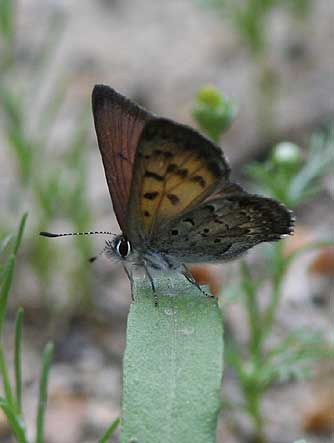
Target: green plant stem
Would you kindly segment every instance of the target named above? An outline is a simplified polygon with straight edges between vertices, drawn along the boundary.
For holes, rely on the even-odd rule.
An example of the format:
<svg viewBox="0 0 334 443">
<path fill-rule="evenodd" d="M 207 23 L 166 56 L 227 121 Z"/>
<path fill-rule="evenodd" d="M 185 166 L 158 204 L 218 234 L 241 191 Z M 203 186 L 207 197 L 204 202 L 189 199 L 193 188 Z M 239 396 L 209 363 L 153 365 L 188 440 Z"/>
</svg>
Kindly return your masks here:
<svg viewBox="0 0 334 443">
<path fill-rule="evenodd" d="M 261 52 L 256 58 L 258 71 L 257 74 L 257 85 L 258 83 L 257 92 L 258 96 L 256 101 L 257 107 L 257 114 L 258 128 L 267 141 L 272 136 L 275 129 L 273 109 L 277 87 L 277 83 L 273 70 L 268 64 L 268 58 L 266 54 Z"/>
<path fill-rule="evenodd" d="M 269 335 L 272 329 L 273 324 L 275 320 L 278 305 L 280 301 L 281 295 L 282 280 L 280 279 L 275 279 L 272 283 L 272 291 L 271 302 L 266 312 L 264 323 L 264 327 L 265 335 Z"/>
<path fill-rule="evenodd" d="M 282 290 L 282 286 L 284 278 L 289 262 L 283 255 L 283 243 L 279 241 L 274 247 L 274 258 L 275 262 L 274 267 L 274 272 L 272 276 L 272 287 L 271 298 L 270 303 L 266 310 L 264 314 L 263 324 L 264 332 L 264 337 L 267 337 L 271 332 L 273 324 L 275 320 L 276 315 L 278 306 L 281 298 Z"/>
<path fill-rule="evenodd" d="M 253 438 L 254 443 L 264 443 L 266 439 L 264 432 L 264 421 L 262 412 L 261 407 L 261 401 L 263 393 L 259 390 L 255 392 L 254 389 L 250 396 L 246 394 L 247 408 L 249 413 L 252 418 L 254 427 L 254 440 Z"/>
<path fill-rule="evenodd" d="M 254 282 L 248 266 L 246 262 L 241 262 L 241 274 L 242 286 L 245 296 L 245 306 L 248 320 L 249 338 L 249 349 L 250 357 L 249 361 L 243 362 L 239 361 L 239 368 L 238 372 L 242 391 L 243 391 L 247 410 L 253 422 L 254 436 L 255 443 L 262 443 L 265 441 L 264 432 L 264 422 L 261 408 L 261 404 L 263 392 L 263 386 L 259 376 L 262 372 L 264 361 L 263 341 L 264 337 L 263 330 L 263 319 L 258 302 L 258 285 Z"/>
<path fill-rule="evenodd" d="M 259 364 L 262 354 L 262 327 L 261 316 L 258 304 L 257 295 L 257 289 L 253 282 L 249 269 L 246 263 L 242 262 L 241 266 L 242 278 L 242 287 L 244 290 L 246 296 L 245 299 L 246 310 L 248 318 L 249 331 L 250 335 L 250 347 L 251 353 L 254 357 L 256 361 L 256 364 Z"/>
<path fill-rule="evenodd" d="M 261 408 L 261 403 L 264 387 L 259 378 L 259 374 L 263 365 L 263 361 L 255 358 L 250 361 L 245 360 L 240 351 L 233 343 L 230 343 L 227 352 L 227 360 L 233 367 L 238 377 L 240 388 L 243 394 L 243 403 L 242 407 L 246 410 L 253 423 L 253 432 L 255 437 L 255 441 L 260 442 L 265 441 L 264 436 L 264 421 Z"/>
</svg>

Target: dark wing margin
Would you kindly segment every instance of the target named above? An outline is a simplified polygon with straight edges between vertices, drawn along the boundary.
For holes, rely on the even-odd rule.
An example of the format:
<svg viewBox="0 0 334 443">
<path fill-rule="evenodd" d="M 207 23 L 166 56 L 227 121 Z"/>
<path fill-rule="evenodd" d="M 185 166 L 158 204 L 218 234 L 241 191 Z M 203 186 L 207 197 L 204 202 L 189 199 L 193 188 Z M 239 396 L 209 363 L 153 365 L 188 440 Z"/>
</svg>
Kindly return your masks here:
<svg viewBox="0 0 334 443">
<path fill-rule="evenodd" d="M 114 209 L 118 222 L 122 231 L 125 232 L 126 226 L 126 215 L 128 204 L 133 171 L 133 165 L 138 141 L 146 122 L 154 116 L 138 106 L 108 86 L 100 85 L 96 85 L 93 90 L 92 97 L 92 105 L 94 121 L 98 143 L 104 167 L 106 178 Z"/>
</svg>

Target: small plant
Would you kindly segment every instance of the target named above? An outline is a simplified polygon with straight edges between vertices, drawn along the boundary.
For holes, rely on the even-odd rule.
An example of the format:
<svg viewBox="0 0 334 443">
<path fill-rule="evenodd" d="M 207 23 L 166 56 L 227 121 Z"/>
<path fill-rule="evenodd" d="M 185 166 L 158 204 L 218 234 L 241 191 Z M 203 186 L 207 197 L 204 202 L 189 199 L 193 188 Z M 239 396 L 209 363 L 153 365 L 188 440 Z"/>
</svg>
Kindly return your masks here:
<svg viewBox="0 0 334 443">
<path fill-rule="evenodd" d="M 6 313 L 9 296 L 14 277 L 14 273 L 17 256 L 22 239 L 27 219 L 26 213 L 22 218 L 16 235 L 8 235 L 0 240 L 0 378 L 2 381 L 3 392 L 0 396 L 0 408 L 7 418 L 9 425 L 17 443 L 29 443 L 29 433 L 24 418 L 24 412 L 22 406 L 22 348 L 23 320 L 24 312 L 21 307 L 17 311 L 15 323 L 14 346 L 14 372 L 11 378 L 9 368 L 4 350 L 3 339 Z M 33 443 L 45 443 L 45 418 L 48 395 L 48 382 L 54 347 L 52 343 L 48 343 L 43 351 L 39 385 L 35 429 Z M 107 443 L 109 439 L 118 426 L 120 420 L 116 419 L 108 428 L 99 441 L 99 443 Z"/>
<path fill-rule="evenodd" d="M 16 22 L 18 3 L 11 0 L 5 0 L 0 3 L 0 50 L 0 108 L 2 139 L 15 164 L 17 172 L 13 180 L 14 192 L 8 192 L 6 205 L 9 210 L 3 212 L 0 227 L 0 233 L 8 232 L 8 226 L 28 202 L 34 217 L 32 221 L 34 234 L 25 245 L 31 258 L 31 264 L 40 282 L 41 293 L 53 297 L 50 270 L 67 263 L 67 285 L 74 296 L 72 302 L 77 305 L 80 297 L 81 308 L 90 303 L 90 278 L 87 272 L 87 260 L 93 253 L 90 239 L 73 238 L 74 248 L 77 255 L 76 259 L 66 263 L 66 259 L 60 257 L 61 245 L 47 244 L 39 239 L 36 233 L 49 227 L 53 221 L 62 216 L 73 224 L 73 231 L 86 231 L 91 225 L 91 217 L 88 201 L 88 170 L 89 160 L 87 156 L 90 111 L 88 102 L 80 103 L 78 107 L 79 111 L 73 115 L 71 128 L 64 141 L 55 140 L 54 130 L 59 121 L 59 116 L 63 112 L 65 99 L 70 91 L 72 84 L 68 73 L 61 73 L 55 82 L 51 94 L 44 100 L 40 93 L 50 73 L 48 66 L 54 55 L 64 27 L 64 17 L 57 12 L 50 15 L 47 34 L 39 46 L 32 47 L 29 59 L 22 62 L 19 57 L 20 35 Z M 22 63 L 25 63 L 24 76 L 33 80 L 28 82 L 22 78 Z"/>
<path fill-rule="evenodd" d="M 15 436 L 18 443 L 26 443 L 29 441 L 22 406 L 22 367 L 21 358 L 22 352 L 21 348 L 23 313 L 23 308 L 18 309 L 15 324 L 14 353 L 14 383 L 12 383 L 3 347 L 3 331 L 8 299 L 14 275 L 14 268 L 19 247 L 21 243 L 27 216 L 23 215 L 16 237 L 8 236 L 2 239 L 0 246 L 1 269 L 0 278 L 0 372 L 2 380 L 3 390 L 3 395 L 0 396 L 0 407 L 7 418 L 12 431 Z M 38 403 L 35 436 L 35 443 L 44 443 L 44 433 L 45 413 L 47 402 L 47 391 L 48 379 L 53 350 L 53 345 L 49 343 L 45 349 L 42 358 L 42 365 L 39 386 L 39 399 Z"/>
<path fill-rule="evenodd" d="M 256 65 L 254 83 L 257 93 L 257 97 L 255 103 L 255 109 L 257 113 L 258 129 L 266 137 L 270 136 L 275 131 L 274 118 L 272 110 L 279 88 L 279 79 L 271 66 L 270 57 L 270 40 L 269 19 L 274 10 L 280 9 L 283 10 L 291 17 L 295 19 L 293 24 L 297 29 L 296 18 L 299 24 L 303 19 L 304 23 L 310 12 L 312 4 L 312 0 L 242 0 L 238 1 L 234 0 L 194 0 L 199 4 L 218 13 L 222 20 L 227 22 L 238 37 L 240 41 L 247 50 L 250 57 Z"/>
<path fill-rule="evenodd" d="M 298 146 L 289 142 L 280 143 L 274 147 L 271 156 L 266 162 L 261 164 L 257 163 L 251 164 L 245 168 L 249 175 L 254 181 L 257 187 L 271 196 L 278 199 L 292 209 L 316 196 L 322 188 L 323 178 L 333 170 L 334 164 L 334 134 L 333 129 L 329 129 L 315 133 L 311 139 L 305 156 Z"/>
<path fill-rule="evenodd" d="M 249 339 L 245 350 L 233 337 L 227 340 L 225 357 L 226 361 L 235 371 L 243 400 L 241 407 L 253 422 L 254 441 L 261 443 L 266 441 L 265 430 L 265 421 L 262 409 L 262 400 L 265 392 L 274 382 L 282 382 L 295 378 L 299 379 L 308 376 L 313 362 L 318 359 L 334 356 L 334 344 L 326 342 L 321 333 L 304 329 L 292 330 L 282 339 L 273 345 L 273 330 L 282 294 L 282 287 L 289 268 L 297 256 L 305 251 L 304 247 L 287 255 L 284 249 L 284 242 L 278 242 L 265 249 L 267 266 L 265 275 L 255 277 L 246 261 L 241 261 L 240 272 L 240 279 L 224 290 L 222 297 L 224 305 L 238 300 L 243 306 L 246 313 Z M 256 189 L 286 204 L 290 209 L 294 209 L 300 204 L 315 197 L 321 188 L 323 178 L 334 169 L 334 137 L 333 130 L 315 134 L 311 139 L 309 148 L 304 156 L 298 145 L 286 142 L 278 144 L 267 161 L 263 163 L 254 163 L 247 166 L 246 170 L 255 183 Z M 269 301 L 265 307 L 260 307 L 259 296 L 260 290 L 269 283 Z M 334 243 L 326 240 L 310 244 L 306 248 L 320 248 Z M 216 132 L 207 125 L 209 137 L 216 136 Z M 233 402 L 225 397 L 224 404 L 230 406 Z"/>
</svg>

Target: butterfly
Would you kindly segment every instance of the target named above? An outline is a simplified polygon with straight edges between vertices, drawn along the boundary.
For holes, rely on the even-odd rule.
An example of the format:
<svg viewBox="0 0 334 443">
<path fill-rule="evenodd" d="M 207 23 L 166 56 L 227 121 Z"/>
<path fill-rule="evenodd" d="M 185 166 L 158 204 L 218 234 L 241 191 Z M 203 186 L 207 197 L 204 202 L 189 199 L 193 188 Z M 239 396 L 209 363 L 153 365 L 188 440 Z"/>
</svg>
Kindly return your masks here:
<svg viewBox="0 0 334 443">
<path fill-rule="evenodd" d="M 154 271 L 175 271 L 181 273 L 190 281 L 198 286 L 186 265 L 198 263 L 217 263 L 237 258 L 259 243 L 278 240 L 292 233 L 294 219 L 291 212 L 276 200 L 249 193 L 239 185 L 230 181 L 230 167 L 220 147 L 192 128 L 155 115 L 145 110 L 108 86 L 95 85 L 92 95 L 92 107 L 97 138 L 114 211 L 122 233 L 106 243 L 105 251 L 107 256 L 119 259 L 132 283 L 132 270 L 138 266 L 144 269 L 155 294 Z"/>
<path fill-rule="evenodd" d="M 158 117 L 146 111 L 111 88 L 103 85 L 96 85 L 92 95 L 92 105 L 97 138 L 107 181 L 115 213 L 122 232 L 109 243 L 109 254 L 120 259 L 130 273 L 128 264 L 144 267 L 154 289 L 152 271 L 175 271 L 183 273 L 187 278 L 191 278 L 185 265 L 195 263 L 215 263 L 236 258 L 259 243 L 278 240 L 293 231 L 293 218 L 291 212 L 275 200 L 248 193 L 240 186 L 229 181 L 230 167 L 221 149 L 194 129 L 165 118 Z"/>
</svg>

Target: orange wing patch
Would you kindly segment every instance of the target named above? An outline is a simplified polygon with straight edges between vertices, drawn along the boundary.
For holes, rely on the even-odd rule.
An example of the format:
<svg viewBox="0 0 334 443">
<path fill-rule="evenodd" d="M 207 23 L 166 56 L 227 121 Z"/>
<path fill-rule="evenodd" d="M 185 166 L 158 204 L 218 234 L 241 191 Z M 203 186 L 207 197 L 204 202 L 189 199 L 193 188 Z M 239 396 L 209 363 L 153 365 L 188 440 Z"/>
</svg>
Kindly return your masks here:
<svg viewBox="0 0 334 443">
<path fill-rule="evenodd" d="M 217 179 L 212 172 L 208 168 L 205 161 L 203 165 L 203 159 L 199 158 L 196 152 L 179 149 L 175 146 L 168 144 L 157 148 L 154 146 L 149 146 L 144 152 L 149 158 L 144 161 L 144 167 L 140 169 L 142 171 L 140 199 L 140 211 L 144 217 L 144 224 L 148 229 L 160 218 L 170 218 L 180 213 L 187 208 L 205 193 Z"/>
<path fill-rule="evenodd" d="M 204 200 L 220 183 L 225 171 L 221 152 L 205 139 L 198 135 L 194 136 L 194 132 L 184 127 L 171 127 L 168 121 L 168 127 L 155 126 L 152 131 L 145 131 L 138 147 L 134 168 L 134 178 L 132 184 L 132 194 L 137 194 L 130 203 L 130 217 L 137 219 L 143 228 L 145 233 L 151 233 L 160 222 L 178 215 L 184 211 Z"/>
</svg>

